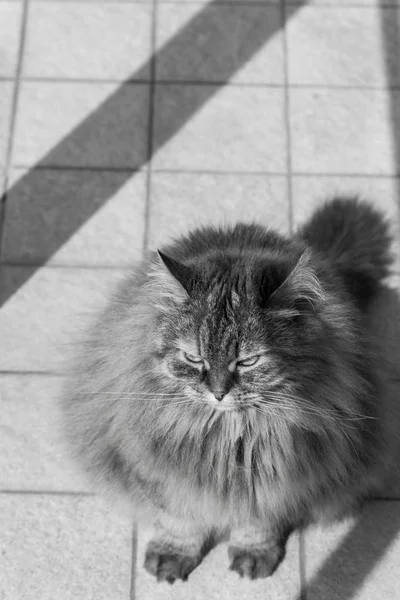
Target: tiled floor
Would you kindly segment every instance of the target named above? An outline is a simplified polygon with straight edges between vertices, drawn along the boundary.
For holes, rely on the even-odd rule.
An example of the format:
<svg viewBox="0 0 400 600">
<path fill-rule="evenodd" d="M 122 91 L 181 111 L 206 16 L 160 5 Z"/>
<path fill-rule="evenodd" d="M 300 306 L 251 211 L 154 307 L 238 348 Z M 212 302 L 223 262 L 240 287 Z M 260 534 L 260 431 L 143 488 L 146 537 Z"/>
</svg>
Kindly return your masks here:
<svg viewBox="0 0 400 600">
<path fill-rule="evenodd" d="M 61 379 L 58 373 L 76 337 L 126 267 L 148 247 L 154 248 L 194 224 L 254 219 L 290 232 L 327 194 L 360 192 L 387 212 L 398 232 L 400 151 L 400 0 L 228 0 L 208 4 L 203 0 L 0 0 L 0 190 L 7 190 L 1 212 L 0 295 L 0 600 L 134 599 L 139 600 L 267 599 L 276 600 L 400 600 L 400 486 L 395 485 L 386 498 L 370 505 L 360 521 L 327 530 L 314 530 L 291 540 L 287 559 L 272 579 L 250 584 L 227 572 L 226 550 L 223 546 L 210 555 L 187 583 L 170 587 L 154 583 L 141 567 L 147 531 L 132 532 L 132 516 L 93 495 L 84 478 L 67 457 L 60 439 L 57 403 Z"/>
</svg>

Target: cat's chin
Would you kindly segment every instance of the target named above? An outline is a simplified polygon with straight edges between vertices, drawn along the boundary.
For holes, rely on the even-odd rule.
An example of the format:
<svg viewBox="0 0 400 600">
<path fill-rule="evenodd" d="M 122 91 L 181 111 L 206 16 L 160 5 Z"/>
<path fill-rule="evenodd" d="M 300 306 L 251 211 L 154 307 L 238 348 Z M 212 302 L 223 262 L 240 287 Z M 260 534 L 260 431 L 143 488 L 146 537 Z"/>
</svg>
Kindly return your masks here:
<svg viewBox="0 0 400 600">
<path fill-rule="evenodd" d="M 226 402 L 225 404 L 222 400 L 222 402 L 218 402 L 214 401 L 215 402 L 208 402 L 208 403 L 216 412 L 225 413 L 230 413 L 237 412 L 238 408 L 235 404 Z"/>
<path fill-rule="evenodd" d="M 236 412 L 237 408 L 231 405 L 225 405 L 221 403 L 217 403 L 219 404 L 214 404 L 212 405 L 214 409 L 218 412 Z"/>
</svg>

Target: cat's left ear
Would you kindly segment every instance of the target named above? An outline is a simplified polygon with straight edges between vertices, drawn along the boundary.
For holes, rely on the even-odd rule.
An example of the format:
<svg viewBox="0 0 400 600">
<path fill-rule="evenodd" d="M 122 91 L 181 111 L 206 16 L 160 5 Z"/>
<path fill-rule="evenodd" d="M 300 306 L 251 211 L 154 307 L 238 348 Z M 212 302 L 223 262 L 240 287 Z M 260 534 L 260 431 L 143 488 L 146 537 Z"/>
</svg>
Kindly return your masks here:
<svg viewBox="0 0 400 600">
<path fill-rule="evenodd" d="M 270 298 L 273 300 L 281 301 L 285 304 L 289 303 L 294 308 L 300 312 L 309 311 L 313 311 L 322 303 L 326 301 L 326 293 L 319 280 L 311 263 L 311 256 L 309 250 L 305 250 L 300 257 L 294 268 L 283 282 L 273 293 Z"/>
<path fill-rule="evenodd" d="M 159 250 L 158 249 L 158 253 L 162 261 L 169 272 L 182 286 L 189 295 L 192 291 L 194 279 L 195 279 L 193 271 L 190 267 L 166 255 Z"/>
</svg>

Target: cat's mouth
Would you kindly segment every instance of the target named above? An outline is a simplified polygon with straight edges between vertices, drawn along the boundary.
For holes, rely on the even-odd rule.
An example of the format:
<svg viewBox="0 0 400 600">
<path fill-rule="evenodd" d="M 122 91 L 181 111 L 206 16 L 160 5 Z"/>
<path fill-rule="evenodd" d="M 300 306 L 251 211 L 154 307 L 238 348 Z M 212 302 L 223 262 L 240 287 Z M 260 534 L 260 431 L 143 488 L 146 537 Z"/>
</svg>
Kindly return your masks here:
<svg viewBox="0 0 400 600">
<path fill-rule="evenodd" d="M 223 412 L 232 412 L 237 410 L 237 406 L 232 397 L 228 393 L 222 400 L 218 400 L 212 393 L 208 393 L 206 397 L 206 402 L 213 407 L 216 411 Z"/>
<path fill-rule="evenodd" d="M 221 402 L 217 404 L 213 404 L 214 409 L 220 412 L 233 412 L 238 409 L 233 405 L 231 404 L 229 405 L 222 402 Z"/>
</svg>

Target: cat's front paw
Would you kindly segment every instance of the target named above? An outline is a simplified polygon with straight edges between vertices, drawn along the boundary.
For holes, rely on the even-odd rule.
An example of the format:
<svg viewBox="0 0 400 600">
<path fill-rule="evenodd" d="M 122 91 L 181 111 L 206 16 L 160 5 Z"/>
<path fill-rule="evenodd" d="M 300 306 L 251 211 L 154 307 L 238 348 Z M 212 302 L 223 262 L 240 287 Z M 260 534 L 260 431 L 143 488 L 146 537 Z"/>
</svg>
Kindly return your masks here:
<svg viewBox="0 0 400 600">
<path fill-rule="evenodd" d="M 172 584 L 175 580 L 179 579 L 186 581 L 189 575 L 198 565 L 200 561 L 199 557 L 184 555 L 170 548 L 167 549 L 155 544 L 150 543 L 146 551 L 144 567 L 148 572 L 156 577 L 158 581 L 166 581 Z"/>
<path fill-rule="evenodd" d="M 231 559 L 230 570 L 237 572 L 242 577 L 246 577 L 250 579 L 265 578 L 272 575 L 284 557 L 284 549 L 278 546 L 274 546 L 266 549 L 252 548 L 240 548 L 231 546 L 228 550 L 229 558 Z"/>
</svg>

